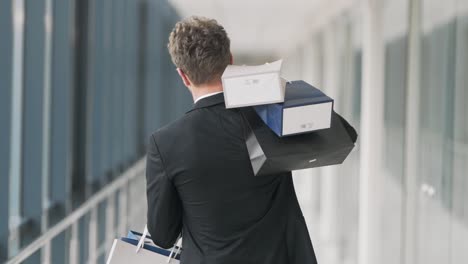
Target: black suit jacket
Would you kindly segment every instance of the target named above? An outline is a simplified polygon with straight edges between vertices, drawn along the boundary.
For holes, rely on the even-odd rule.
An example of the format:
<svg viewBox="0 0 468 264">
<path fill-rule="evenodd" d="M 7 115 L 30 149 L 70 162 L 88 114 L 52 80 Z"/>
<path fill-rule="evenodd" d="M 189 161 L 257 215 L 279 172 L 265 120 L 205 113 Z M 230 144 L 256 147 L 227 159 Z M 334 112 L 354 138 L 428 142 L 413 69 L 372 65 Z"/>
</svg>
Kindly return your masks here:
<svg viewBox="0 0 468 264">
<path fill-rule="evenodd" d="M 238 109 L 225 109 L 223 93 L 200 99 L 183 117 L 153 133 L 149 140 L 146 175 L 147 183 L 148 216 L 147 220 L 148 228 L 154 242 L 161 247 L 168 248 L 172 246 L 180 233 L 183 233 L 183 252 L 181 256 L 181 264 L 303 264 L 316 263 L 315 255 L 304 219 L 294 189 L 291 172 L 275 175 L 254 177 L 245 142 L 244 135 L 246 124 Z"/>
</svg>

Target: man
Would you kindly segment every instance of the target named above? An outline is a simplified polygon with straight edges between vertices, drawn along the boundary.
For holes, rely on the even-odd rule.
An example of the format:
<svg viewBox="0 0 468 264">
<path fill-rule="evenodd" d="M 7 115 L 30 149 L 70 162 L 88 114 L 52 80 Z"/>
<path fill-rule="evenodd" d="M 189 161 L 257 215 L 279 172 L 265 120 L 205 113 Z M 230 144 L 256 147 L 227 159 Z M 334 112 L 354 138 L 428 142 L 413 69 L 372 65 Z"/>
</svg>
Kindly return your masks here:
<svg viewBox="0 0 468 264">
<path fill-rule="evenodd" d="M 149 141 L 147 160 L 147 171 L 148 229 L 155 243 L 164 248 L 172 247 L 180 233 L 183 237 L 183 250 L 180 263 L 187 264 L 301 264 L 317 263 L 305 222 L 295 194 L 291 173 L 258 177 L 254 176 L 244 138 L 246 125 L 238 109 L 225 109 L 221 76 L 227 65 L 233 61 L 230 51 L 230 41 L 223 27 L 214 20 L 198 17 L 192 17 L 177 23 L 170 35 L 168 48 L 173 61 L 181 78 L 193 96 L 194 106 L 183 117 L 153 133 Z"/>
</svg>

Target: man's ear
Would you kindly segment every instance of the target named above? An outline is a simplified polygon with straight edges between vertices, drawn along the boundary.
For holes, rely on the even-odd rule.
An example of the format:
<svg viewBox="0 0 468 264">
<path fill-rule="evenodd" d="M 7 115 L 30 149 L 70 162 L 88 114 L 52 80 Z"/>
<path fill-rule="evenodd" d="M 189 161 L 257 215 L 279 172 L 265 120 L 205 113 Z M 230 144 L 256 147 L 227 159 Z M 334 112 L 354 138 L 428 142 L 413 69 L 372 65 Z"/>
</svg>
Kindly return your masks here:
<svg viewBox="0 0 468 264">
<path fill-rule="evenodd" d="M 230 63 L 232 66 L 233 62 L 233 56 L 231 52 L 230 54 Z"/>
<path fill-rule="evenodd" d="M 177 68 L 177 71 L 183 82 L 185 86 L 190 87 L 192 86 L 191 82 L 188 77 L 182 70 L 183 69 Z"/>
</svg>

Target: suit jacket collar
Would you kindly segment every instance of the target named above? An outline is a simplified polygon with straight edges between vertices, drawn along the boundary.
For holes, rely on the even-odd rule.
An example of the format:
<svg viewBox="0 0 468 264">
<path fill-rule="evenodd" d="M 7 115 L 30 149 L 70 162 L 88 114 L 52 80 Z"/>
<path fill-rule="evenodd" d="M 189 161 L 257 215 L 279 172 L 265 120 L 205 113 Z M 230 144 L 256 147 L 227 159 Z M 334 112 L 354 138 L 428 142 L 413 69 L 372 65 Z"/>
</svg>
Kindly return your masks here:
<svg viewBox="0 0 468 264">
<path fill-rule="evenodd" d="M 193 105 L 192 109 L 191 109 L 185 113 L 188 113 L 196 109 L 207 107 L 219 104 L 224 103 L 224 93 L 220 93 L 200 99 L 198 102 Z"/>
</svg>

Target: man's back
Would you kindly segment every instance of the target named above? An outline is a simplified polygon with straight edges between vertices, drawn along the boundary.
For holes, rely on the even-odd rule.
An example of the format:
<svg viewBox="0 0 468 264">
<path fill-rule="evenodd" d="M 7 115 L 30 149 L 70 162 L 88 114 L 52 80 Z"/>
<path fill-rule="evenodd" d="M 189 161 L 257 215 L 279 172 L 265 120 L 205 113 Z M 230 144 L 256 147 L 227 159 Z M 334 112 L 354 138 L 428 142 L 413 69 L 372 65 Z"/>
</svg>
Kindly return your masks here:
<svg viewBox="0 0 468 264">
<path fill-rule="evenodd" d="M 291 173 L 259 177 L 254 177 L 244 139 L 245 124 L 238 109 L 226 109 L 222 92 L 200 100 L 184 117 L 154 133 L 150 141 L 147 166 L 148 226 L 155 242 L 164 247 L 170 247 L 182 229 L 183 239 L 182 263 L 196 264 L 285 263 L 316 263 L 315 257 L 303 216 L 297 201 L 292 181 Z"/>
</svg>

